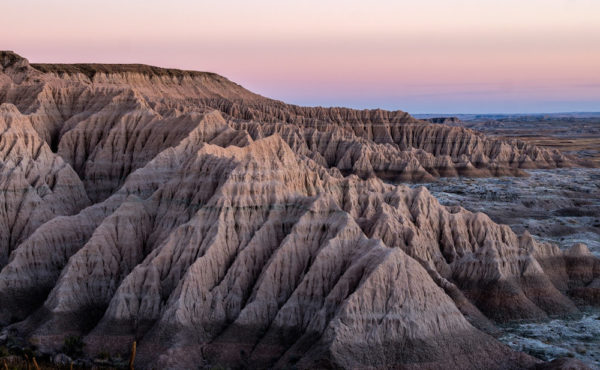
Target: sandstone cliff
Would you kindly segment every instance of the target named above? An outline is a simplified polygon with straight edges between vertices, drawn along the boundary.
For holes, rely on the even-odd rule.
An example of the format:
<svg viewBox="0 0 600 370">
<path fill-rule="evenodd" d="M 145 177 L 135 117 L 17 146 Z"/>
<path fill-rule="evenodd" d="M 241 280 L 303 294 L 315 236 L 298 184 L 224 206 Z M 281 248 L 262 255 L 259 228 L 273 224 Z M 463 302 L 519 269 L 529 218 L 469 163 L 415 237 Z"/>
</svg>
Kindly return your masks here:
<svg viewBox="0 0 600 370">
<path fill-rule="evenodd" d="M 489 139 L 473 131 L 415 120 L 407 113 L 296 107 L 258 96 L 218 75 L 129 65 L 32 65 L 14 53 L 2 52 L 0 56 L 0 177 L 4 207 L 0 207 L 0 324 L 27 338 L 44 351 L 59 350 L 66 335 L 83 336 L 88 354 L 125 352 L 135 339 L 139 344 L 138 367 L 185 368 L 221 365 L 234 367 L 365 368 L 526 368 L 536 365 L 536 359 L 509 349 L 491 336 L 495 323 L 578 313 L 578 304 L 600 304 L 600 262 L 580 244 L 565 252 L 491 221 L 486 215 L 442 206 L 424 187 L 414 188 L 387 183 L 382 180 L 431 180 L 438 176 L 521 174 L 521 169 L 575 165 L 574 160 L 559 153 L 520 143 Z"/>
</svg>

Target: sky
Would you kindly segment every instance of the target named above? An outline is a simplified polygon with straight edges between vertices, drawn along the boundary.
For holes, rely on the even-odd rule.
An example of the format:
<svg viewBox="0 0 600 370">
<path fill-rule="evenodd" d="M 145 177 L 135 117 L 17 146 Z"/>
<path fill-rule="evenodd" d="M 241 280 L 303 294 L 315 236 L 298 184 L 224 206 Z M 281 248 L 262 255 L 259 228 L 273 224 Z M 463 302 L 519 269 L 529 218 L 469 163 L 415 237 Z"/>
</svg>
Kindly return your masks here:
<svg viewBox="0 0 600 370">
<path fill-rule="evenodd" d="M 34 62 L 77 63 L 88 62 L 111 63 L 140 63 L 176 68 L 216 72 L 259 94 L 300 105 L 395 109 L 416 113 L 510 113 L 600 111 L 600 0 L 362 0 L 249 1 L 225 0 L 200 1 L 184 0 L 120 0 L 21 0 L 3 1 L 0 7 L 0 49 L 12 50 Z"/>
</svg>

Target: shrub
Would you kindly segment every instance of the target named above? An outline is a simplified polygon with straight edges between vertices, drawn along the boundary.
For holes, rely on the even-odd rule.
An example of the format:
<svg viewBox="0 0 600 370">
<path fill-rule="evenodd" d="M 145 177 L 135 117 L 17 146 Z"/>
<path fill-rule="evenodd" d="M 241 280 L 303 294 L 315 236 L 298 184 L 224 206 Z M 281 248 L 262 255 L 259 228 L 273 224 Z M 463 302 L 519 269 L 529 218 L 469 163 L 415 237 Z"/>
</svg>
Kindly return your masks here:
<svg viewBox="0 0 600 370">
<path fill-rule="evenodd" d="M 64 353 L 70 357 L 75 358 L 83 356 L 83 349 L 85 345 L 81 337 L 77 336 L 67 336 L 64 341 L 62 351 Z"/>
</svg>

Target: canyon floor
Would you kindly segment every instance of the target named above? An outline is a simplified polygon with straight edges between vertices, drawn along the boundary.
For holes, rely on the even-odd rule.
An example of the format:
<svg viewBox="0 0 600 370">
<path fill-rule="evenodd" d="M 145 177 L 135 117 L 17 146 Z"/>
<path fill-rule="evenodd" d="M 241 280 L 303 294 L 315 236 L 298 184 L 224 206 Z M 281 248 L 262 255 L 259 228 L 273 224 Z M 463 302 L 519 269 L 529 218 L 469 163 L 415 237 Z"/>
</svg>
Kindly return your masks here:
<svg viewBox="0 0 600 370">
<path fill-rule="evenodd" d="M 441 203 L 448 206 L 460 205 L 473 212 L 485 212 L 496 222 L 509 225 L 518 233 L 529 232 L 536 240 L 552 242 L 566 250 L 576 242 L 586 243 L 594 255 L 600 256 L 600 170 L 596 168 L 579 168 L 573 169 L 535 170 L 528 171 L 528 177 L 478 178 L 444 178 L 432 183 L 419 184 L 414 186 L 426 186 Z M 594 369 L 600 369 L 600 310 L 591 310 L 577 317 L 563 319 L 557 318 L 543 322 L 515 323 L 501 327 L 503 333 L 499 339 L 511 347 L 548 361 L 567 356 L 578 358 Z"/>
<path fill-rule="evenodd" d="M 435 182 L 422 184 L 443 204 L 449 206 L 459 205 L 473 212 L 484 212 L 496 222 L 509 225 L 514 231 L 520 234 L 526 231 L 532 234 L 538 240 L 552 242 L 565 249 L 578 242 L 586 243 L 592 253 L 600 257 L 600 168 L 571 168 L 548 170 L 530 170 L 527 177 L 475 178 L 443 178 Z"/>
<path fill-rule="evenodd" d="M 600 368 L 600 310 L 590 310 L 579 317 L 567 319 L 554 319 L 544 323 L 528 323 L 507 325 L 502 328 L 503 332 L 500 340 L 517 350 L 526 352 L 543 360 L 550 361 L 558 358 L 569 357 L 576 358 L 582 361 L 590 367 L 596 369 Z"/>
<path fill-rule="evenodd" d="M 90 64 L 34 64 L 11 51 L 0 52 L 0 358 L 28 355 L 53 366 L 126 367 L 130 356 L 136 369 L 248 368 L 347 369 L 545 369 L 595 366 L 591 358 L 561 353 L 541 356 L 518 344 L 526 329 L 510 331 L 511 325 L 549 323 L 553 320 L 579 319 L 600 306 L 600 259 L 598 255 L 598 173 L 589 157 L 592 148 L 564 152 L 550 145 L 464 128 L 459 120 L 425 121 L 402 111 L 302 107 L 260 96 L 218 74 L 138 65 Z"/>
</svg>

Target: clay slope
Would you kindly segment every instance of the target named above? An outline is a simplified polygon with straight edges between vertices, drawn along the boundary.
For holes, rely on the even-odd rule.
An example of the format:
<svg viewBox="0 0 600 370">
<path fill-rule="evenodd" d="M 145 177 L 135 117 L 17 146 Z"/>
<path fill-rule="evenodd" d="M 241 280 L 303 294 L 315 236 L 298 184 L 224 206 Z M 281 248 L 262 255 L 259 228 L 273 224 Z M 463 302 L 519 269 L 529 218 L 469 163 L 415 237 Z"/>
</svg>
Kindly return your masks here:
<svg viewBox="0 0 600 370">
<path fill-rule="evenodd" d="M 506 226 L 495 224 L 486 215 L 442 206 L 426 189 L 387 184 L 380 179 L 428 179 L 439 175 L 512 173 L 528 166 L 546 167 L 571 164 L 561 153 L 488 139 L 471 131 L 420 122 L 401 112 L 301 108 L 262 98 L 216 75 L 133 66 L 31 66 L 16 54 L 0 53 L 1 178 L 5 207 L 0 208 L 1 247 L 10 257 L 0 261 L 0 327 L 34 342 L 42 352 L 59 351 L 66 335 L 82 336 L 89 356 L 102 352 L 126 355 L 131 342 L 138 341 L 138 368 L 189 368 L 219 366 L 259 368 L 367 368 L 527 368 L 539 361 L 513 351 L 490 336 L 495 323 L 577 313 L 579 304 L 600 304 L 600 262 L 580 244 L 565 252 L 550 244 L 540 244 L 527 235 L 517 236 Z"/>
</svg>

